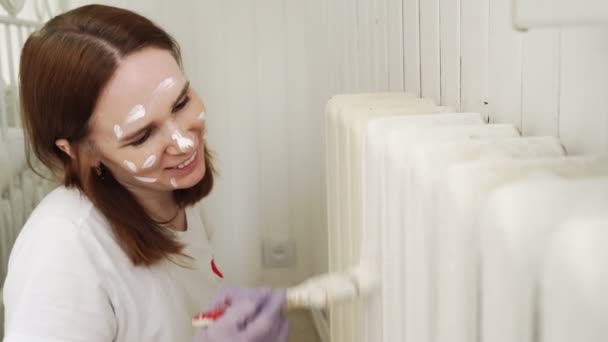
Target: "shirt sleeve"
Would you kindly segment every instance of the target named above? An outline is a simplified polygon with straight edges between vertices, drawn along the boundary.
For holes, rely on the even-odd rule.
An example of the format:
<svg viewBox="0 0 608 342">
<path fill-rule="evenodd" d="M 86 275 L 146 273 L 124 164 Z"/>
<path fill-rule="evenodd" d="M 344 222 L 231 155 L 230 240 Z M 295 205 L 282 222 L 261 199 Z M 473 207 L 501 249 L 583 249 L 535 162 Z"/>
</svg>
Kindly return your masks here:
<svg viewBox="0 0 608 342">
<path fill-rule="evenodd" d="M 103 281 L 103 271 L 92 252 L 91 239 L 87 238 L 87 230 L 66 219 L 53 218 L 45 221 L 43 226 L 25 226 L 11 254 L 8 274 L 4 288 L 5 320 L 5 342 L 44 342 L 67 341 L 108 342 L 115 340 L 117 327 L 113 308 Z"/>
</svg>

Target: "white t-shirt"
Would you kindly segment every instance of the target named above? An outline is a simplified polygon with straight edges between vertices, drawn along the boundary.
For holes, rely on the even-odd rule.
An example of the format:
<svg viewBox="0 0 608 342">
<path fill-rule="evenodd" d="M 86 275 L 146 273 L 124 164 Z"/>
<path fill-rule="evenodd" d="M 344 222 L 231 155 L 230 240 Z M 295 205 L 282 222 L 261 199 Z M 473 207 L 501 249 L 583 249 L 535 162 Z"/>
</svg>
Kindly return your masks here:
<svg viewBox="0 0 608 342">
<path fill-rule="evenodd" d="M 108 222 L 86 197 L 77 190 L 60 187 L 49 194 L 37 207 L 22 230 L 11 253 L 9 269 L 4 288 L 5 320 L 5 342 L 48 342 L 71 341 L 104 342 L 190 341 L 194 332 L 190 319 L 198 312 L 207 308 L 209 301 L 219 288 L 221 280 L 211 269 L 212 254 L 209 237 L 195 208 L 186 209 L 188 230 L 176 233 L 180 242 L 186 244 L 185 253 L 193 258 L 190 269 L 168 261 L 149 267 L 134 266 L 114 239 Z"/>
</svg>

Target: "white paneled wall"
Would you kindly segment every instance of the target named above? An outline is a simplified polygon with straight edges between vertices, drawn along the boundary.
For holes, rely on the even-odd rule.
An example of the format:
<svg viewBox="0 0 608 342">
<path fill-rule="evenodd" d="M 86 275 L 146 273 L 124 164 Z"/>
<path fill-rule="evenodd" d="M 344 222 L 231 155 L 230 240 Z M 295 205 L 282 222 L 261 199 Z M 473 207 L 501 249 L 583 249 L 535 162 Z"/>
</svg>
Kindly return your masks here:
<svg viewBox="0 0 608 342">
<path fill-rule="evenodd" d="M 334 32 L 328 39 L 335 42 L 334 53 L 327 56 L 340 62 L 329 61 L 328 65 L 338 65 L 339 69 L 333 71 L 339 79 L 339 92 L 401 90 L 431 98 L 439 94 L 442 104 L 455 106 L 462 103 L 462 110 L 481 110 L 489 116 L 492 122 L 509 122 L 532 134 L 553 134 L 565 137 L 576 136 L 582 129 L 588 133 L 566 141 L 569 150 L 582 152 L 608 148 L 604 135 L 608 122 L 604 96 L 597 94 L 605 89 L 608 66 L 600 60 L 608 55 L 608 28 L 579 28 L 545 29 L 523 33 L 515 31 L 511 25 L 511 0 L 443 0 L 438 2 L 434 0 L 367 0 L 357 2 L 375 4 L 376 8 L 392 9 L 388 16 L 372 12 L 360 13 L 355 19 L 348 18 L 350 12 L 333 12 L 333 25 L 355 22 L 372 22 L 389 39 L 388 58 L 383 58 L 383 53 L 371 53 L 372 60 L 367 63 L 357 57 L 355 65 L 346 62 L 338 48 L 341 40 L 364 41 L 365 27 L 351 25 L 346 32 Z M 392 80 L 403 74 L 405 88 L 398 88 L 399 82 L 356 84 L 347 82 L 350 75 L 363 73 L 370 69 L 387 71 Z M 401 7 L 404 14 L 399 18 L 393 13 Z M 390 20 L 402 20 L 401 26 Z M 402 32 L 390 27 L 402 26 Z"/>
</svg>

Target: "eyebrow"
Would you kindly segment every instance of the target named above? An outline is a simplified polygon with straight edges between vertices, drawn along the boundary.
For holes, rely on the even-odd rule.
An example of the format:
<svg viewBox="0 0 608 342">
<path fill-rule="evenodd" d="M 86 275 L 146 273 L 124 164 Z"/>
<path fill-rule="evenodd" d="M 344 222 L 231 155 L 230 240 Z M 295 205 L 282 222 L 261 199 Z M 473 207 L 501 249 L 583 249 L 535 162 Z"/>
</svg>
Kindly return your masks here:
<svg viewBox="0 0 608 342">
<path fill-rule="evenodd" d="M 121 143 L 122 141 L 121 147 L 122 147 L 127 145 L 138 136 L 144 132 L 150 129 L 153 124 L 154 123 L 151 123 L 131 134 L 127 135 L 120 139 Z M 190 81 L 187 81 L 184 85 L 178 96 L 174 102 L 171 108 L 172 111 L 186 94 L 188 91 L 190 87 Z"/>
<path fill-rule="evenodd" d="M 189 89 L 190 85 L 190 81 L 186 81 L 186 82 L 179 95 L 174 102 L 172 108 L 175 108 L 182 98 L 185 96 Z"/>
</svg>

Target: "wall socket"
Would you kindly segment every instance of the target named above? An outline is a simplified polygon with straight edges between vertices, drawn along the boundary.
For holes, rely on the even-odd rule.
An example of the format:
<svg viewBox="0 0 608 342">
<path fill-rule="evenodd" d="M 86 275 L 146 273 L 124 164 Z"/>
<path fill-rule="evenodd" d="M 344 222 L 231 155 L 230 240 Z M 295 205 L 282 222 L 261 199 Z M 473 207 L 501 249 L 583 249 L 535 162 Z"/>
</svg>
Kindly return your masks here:
<svg viewBox="0 0 608 342">
<path fill-rule="evenodd" d="M 290 239 L 283 240 L 263 240 L 263 265 L 267 268 L 283 268 L 294 267 L 296 263 L 296 244 L 294 240 Z"/>
</svg>

